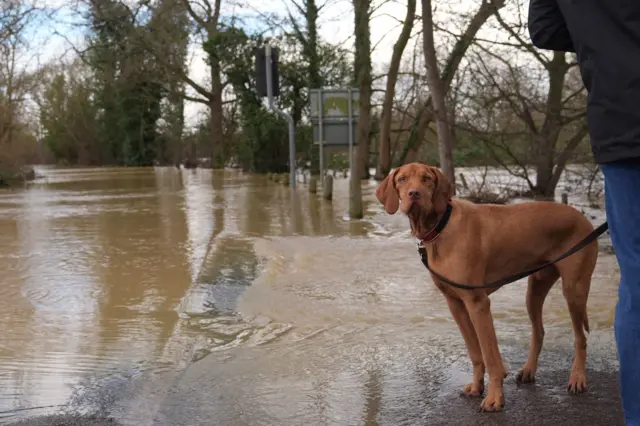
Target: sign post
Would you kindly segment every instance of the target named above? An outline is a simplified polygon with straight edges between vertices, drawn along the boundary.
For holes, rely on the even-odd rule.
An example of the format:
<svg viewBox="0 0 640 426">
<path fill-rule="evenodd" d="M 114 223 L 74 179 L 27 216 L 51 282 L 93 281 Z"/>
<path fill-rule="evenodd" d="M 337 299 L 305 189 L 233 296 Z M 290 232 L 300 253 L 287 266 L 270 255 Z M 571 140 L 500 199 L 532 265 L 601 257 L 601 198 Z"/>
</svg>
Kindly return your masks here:
<svg viewBox="0 0 640 426">
<path fill-rule="evenodd" d="M 353 163 L 353 148 L 356 143 L 353 123 L 357 123 L 359 110 L 354 106 L 359 104 L 359 90 L 354 88 L 336 89 L 320 89 L 310 89 L 310 109 L 314 143 L 319 144 L 320 160 L 320 168 L 321 176 L 324 176 L 324 146 L 338 146 L 349 147 L 349 163 Z"/>
<path fill-rule="evenodd" d="M 324 185 L 324 145 L 323 122 L 323 118 L 322 95 L 322 90 L 321 88 L 317 90 L 319 94 L 318 99 L 318 113 L 319 117 L 318 126 L 319 139 L 318 137 L 319 149 L 319 159 L 320 177 L 323 187 Z"/>
<path fill-rule="evenodd" d="M 320 166 L 321 176 L 324 177 L 324 146 L 335 146 L 348 147 L 348 151 L 350 178 L 350 189 L 349 216 L 354 219 L 362 218 L 362 199 L 360 185 L 360 179 L 355 172 L 354 147 L 357 143 L 354 123 L 358 123 L 359 113 L 359 89 L 349 87 L 342 89 L 310 89 L 310 117 L 312 124 L 313 141 L 319 144 L 320 156 Z"/>
<path fill-rule="evenodd" d="M 349 120 L 348 124 L 349 128 L 348 132 L 349 158 L 350 169 L 350 173 L 353 174 L 353 119 L 353 114 L 352 89 L 348 87 L 348 116 Z"/>
<path fill-rule="evenodd" d="M 264 96 L 264 90 L 263 83 L 266 83 L 266 95 L 268 99 L 269 108 L 282 116 L 288 121 L 289 131 L 289 155 L 290 177 L 290 185 L 292 189 L 296 189 L 295 132 L 295 125 L 292 116 L 284 111 L 280 110 L 274 103 L 274 88 L 276 92 L 275 97 L 279 94 L 278 70 L 277 65 L 278 49 L 272 49 L 270 45 L 266 44 L 264 51 L 264 63 L 265 69 L 259 70 L 262 60 L 263 51 L 260 48 L 256 53 L 257 76 L 257 83 L 259 95 Z M 264 70 L 266 79 L 261 78 Z M 275 53 L 275 58 L 272 54 Z"/>
</svg>

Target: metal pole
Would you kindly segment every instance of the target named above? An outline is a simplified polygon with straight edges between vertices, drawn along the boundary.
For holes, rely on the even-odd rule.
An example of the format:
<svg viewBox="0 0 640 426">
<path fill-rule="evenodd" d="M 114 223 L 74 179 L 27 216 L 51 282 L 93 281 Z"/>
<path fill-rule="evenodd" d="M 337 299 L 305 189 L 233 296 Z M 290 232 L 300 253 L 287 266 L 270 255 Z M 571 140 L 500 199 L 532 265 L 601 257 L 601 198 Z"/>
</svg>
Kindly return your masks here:
<svg viewBox="0 0 640 426">
<path fill-rule="evenodd" d="M 271 47 L 268 43 L 265 47 L 265 53 L 266 61 L 265 59 L 266 73 L 267 95 L 270 110 L 273 109 L 274 102 L 273 101 L 272 73 L 271 54 Z"/>
<path fill-rule="evenodd" d="M 291 235 L 296 235 L 297 224 L 296 209 L 296 204 L 297 198 L 296 200 L 297 195 L 296 191 L 292 191 L 290 194 L 290 198 L 291 226 Z"/>
<path fill-rule="evenodd" d="M 289 124 L 289 151 L 290 173 L 290 185 L 294 190 L 296 187 L 296 160 L 295 156 L 296 152 L 295 145 L 295 127 L 293 119 L 290 115 L 288 118 Z"/>
<path fill-rule="evenodd" d="M 320 178 L 323 186 L 324 184 L 324 151 L 323 147 L 324 143 L 323 126 L 323 101 L 322 96 L 323 96 L 321 87 L 318 90 L 318 97 L 319 119 L 319 152 Z"/>
<path fill-rule="evenodd" d="M 296 187 L 296 175 L 295 152 L 295 128 L 293 118 L 292 116 L 281 110 L 276 107 L 273 98 L 272 75 L 272 65 L 271 46 L 267 43 L 265 47 L 266 65 L 267 95 L 270 109 L 276 112 L 288 120 L 289 128 L 289 152 L 290 174 L 290 187 L 294 190 Z"/>
<path fill-rule="evenodd" d="M 349 133 L 348 137 L 349 149 L 349 162 L 350 166 L 349 167 L 350 173 L 353 173 L 353 153 L 352 155 L 353 147 L 353 130 L 352 125 L 353 127 L 352 112 L 352 90 L 350 86 L 347 90 L 348 92 L 348 116 L 349 124 L 348 122 Z"/>
</svg>

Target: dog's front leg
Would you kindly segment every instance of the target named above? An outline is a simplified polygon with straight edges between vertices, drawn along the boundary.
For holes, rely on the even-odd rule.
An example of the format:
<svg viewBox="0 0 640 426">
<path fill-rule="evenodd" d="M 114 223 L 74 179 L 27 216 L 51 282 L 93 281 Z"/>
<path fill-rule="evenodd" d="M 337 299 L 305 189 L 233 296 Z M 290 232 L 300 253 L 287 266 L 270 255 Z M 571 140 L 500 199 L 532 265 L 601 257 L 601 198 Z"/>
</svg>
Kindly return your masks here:
<svg viewBox="0 0 640 426">
<path fill-rule="evenodd" d="M 476 397 L 481 396 L 484 391 L 484 384 L 485 366 L 479 341 L 471 319 L 463 302 L 449 295 L 445 294 L 446 300 L 452 315 L 457 324 L 466 345 L 473 367 L 473 382 L 464 386 L 463 395 L 467 396 Z"/>
<path fill-rule="evenodd" d="M 464 302 L 473 324 L 479 341 L 483 357 L 489 376 L 489 382 L 487 395 L 483 400 L 481 404 L 481 410 L 490 412 L 501 411 L 504 406 L 503 384 L 506 373 L 499 350 L 490 307 L 490 301 L 489 297 L 485 292 L 475 291 Z"/>
</svg>

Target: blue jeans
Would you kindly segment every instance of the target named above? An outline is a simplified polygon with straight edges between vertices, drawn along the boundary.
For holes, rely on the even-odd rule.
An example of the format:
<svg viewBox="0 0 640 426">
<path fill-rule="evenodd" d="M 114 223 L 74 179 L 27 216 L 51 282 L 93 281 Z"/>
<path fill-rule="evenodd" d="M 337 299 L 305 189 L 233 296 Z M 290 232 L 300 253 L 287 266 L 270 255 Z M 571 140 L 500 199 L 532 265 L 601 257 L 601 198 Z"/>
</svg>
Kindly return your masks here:
<svg viewBox="0 0 640 426">
<path fill-rule="evenodd" d="M 620 365 L 620 388 L 625 419 L 628 426 L 640 426 L 640 162 L 621 162 L 600 165 L 605 179 L 605 192 L 606 212 L 612 241 L 620 268 L 620 281 L 614 327 Z"/>
</svg>

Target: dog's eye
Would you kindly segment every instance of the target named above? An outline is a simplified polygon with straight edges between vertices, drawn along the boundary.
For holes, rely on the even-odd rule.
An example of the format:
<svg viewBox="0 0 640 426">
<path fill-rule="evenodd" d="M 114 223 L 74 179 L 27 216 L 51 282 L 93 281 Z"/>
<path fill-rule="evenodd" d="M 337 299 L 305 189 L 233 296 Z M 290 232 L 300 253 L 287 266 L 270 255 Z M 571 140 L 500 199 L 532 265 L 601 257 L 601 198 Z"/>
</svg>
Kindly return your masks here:
<svg viewBox="0 0 640 426">
<path fill-rule="evenodd" d="M 422 178 L 422 182 L 426 182 L 432 179 L 431 178 L 429 175 L 423 175 Z"/>
<path fill-rule="evenodd" d="M 401 176 L 398 180 L 399 183 L 402 183 L 406 181 L 406 177 L 405 176 Z"/>
</svg>

